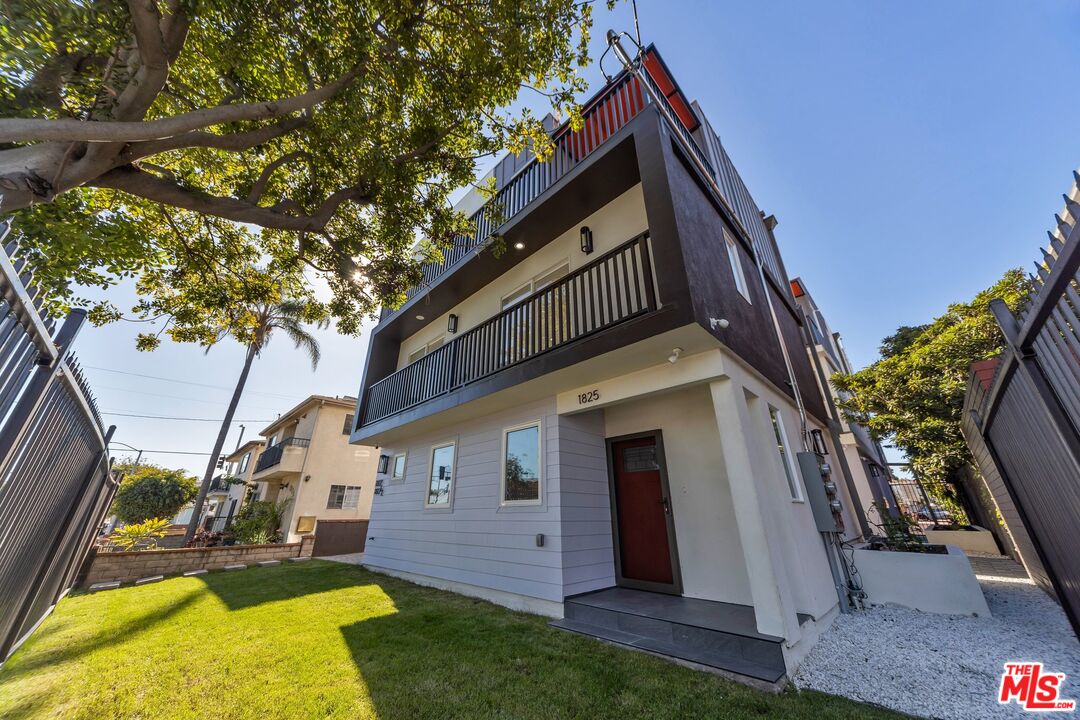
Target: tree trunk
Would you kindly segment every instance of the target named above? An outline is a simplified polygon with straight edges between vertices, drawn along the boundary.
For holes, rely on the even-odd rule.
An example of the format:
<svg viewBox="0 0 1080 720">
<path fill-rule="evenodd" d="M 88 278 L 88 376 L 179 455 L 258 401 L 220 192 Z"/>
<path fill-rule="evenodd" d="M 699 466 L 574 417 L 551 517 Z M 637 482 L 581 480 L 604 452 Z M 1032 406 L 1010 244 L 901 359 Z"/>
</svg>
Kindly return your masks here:
<svg viewBox="0 0 1080 720">
<path fill-rule="evenodd" d="M 212 451 L 185 536 L 184 542 L 185 546 L 191 541 L 201 520 L 203 505 L 215 472 L 217 460 L 221 453 L 232 422 L 233 417 L 243 391 L 252 364 L 256 354 L 256 348 L 253 344 L 248 347 L 245 362 L 235 388 Z"/>
</svg>

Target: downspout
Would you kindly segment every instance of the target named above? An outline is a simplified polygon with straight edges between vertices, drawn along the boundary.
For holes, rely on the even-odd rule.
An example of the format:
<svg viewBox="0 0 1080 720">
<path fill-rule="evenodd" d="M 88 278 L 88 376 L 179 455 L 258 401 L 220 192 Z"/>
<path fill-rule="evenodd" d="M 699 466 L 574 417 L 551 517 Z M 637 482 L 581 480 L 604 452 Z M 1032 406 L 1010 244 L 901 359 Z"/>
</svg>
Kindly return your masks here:
<svg viewBox="0 0 1080 720">
<path fill-rule="evenodd" d="M 785 343 L 764 270 L 762 254 L 751 241 L 750 246 L 754 248 L 754 257 L 760 283 L 763 289 L 774 332 L 780 346 L 788 377 L 800 418 L 800 434 L 804 452 L 810 450 L 807 428 L 807 416 L 795 375 L 791 358 Z M 731 209 L 711 172 L 702 163 L 688 143 L 679 133 L 671 133 L 677 142 L 683 146 L 687 157 L 707 182 L 717 197 L 727 208 L 732 217 L 738 217 Z M 639 62 L 632 60 L 620 43 L 618 34 L 609 29 L 607 36 L 609 47 L 613 48 L 617 56 L 627 70 L 640 78 L 642 71 Z M 649 81 L 642 81 L 641 84 L 649 95 L 654 105 L 665 119 L 674 127 L 679 123 L 678 119 L 673 117 L 666 104 L 666 98 L 658 97 Z"/>
</svg>

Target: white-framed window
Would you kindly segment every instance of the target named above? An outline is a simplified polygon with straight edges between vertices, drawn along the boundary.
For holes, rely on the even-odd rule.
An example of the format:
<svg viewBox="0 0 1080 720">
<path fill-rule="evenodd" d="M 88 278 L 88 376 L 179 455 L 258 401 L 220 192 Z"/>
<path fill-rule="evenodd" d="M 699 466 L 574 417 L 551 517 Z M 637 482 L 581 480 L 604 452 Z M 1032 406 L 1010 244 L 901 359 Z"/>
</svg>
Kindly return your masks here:
<svg viewBox="0 0 1080 720">
<path fill-rule="evenodd" d="M 541 423 L 538 419 L 527 423 L 508 428 L 503 431 L 503 453 L 501 466 L 500 501 L 501 505 L 524 505 L 541 504 L 542 488 Z"/>
<path fill-rule="evenodd" d="M 244 455 L 240 462 L 238 471 L 238 475 L 243 476 L 247 469 L 251 457 L 251 453 L 250 451 Z"/>
<path fill-rule="evenodd" d="M 405 452 L 394 456 L 392 460 L 391 471 L 392 469 L 391 476 L 392 481 L 399 482 L 403 481 L 405 477 L 406 456 Z"/>
<path fill-rule="evenodd" d="M 723 233 L 728 256 L 734 277 L 736 287 L 740 293 L 748 302 L 752 303 L 740 256 L 739 250 L 735 239 L 729 231 L 725 228 Z"/>
<path fill-rule="evenodd" d="M 331 485 L 327 505 L 327 509 L 354 509 L 358 508 L 361 486 Z"/>
<path fill-rule="evenodd" d="M 781 414 L 775 407 L 769 406 L 769 413 L 774 438 L 782 467 L 785 474 L 792 501 L 803 501 L 803 497 L 794 465 L 794 459 L 787 442 L 787 437 Z"/>
<path fill-rule="evenodd" d="M 569 274 L 569 260 L 564 260 L 551 268 L 535 276 L 501 299 L 502 310 L 511 307 L 534 293 L 547 287 Z"/>
<path fill-rule="evenodd" d="M 441 336 L 425 344 L 408 355 L 407 364 L 410 364 L 418 360 L 442 346 L 445 341 L 445 336 Z"/>
<path fill-rule="evenodd" d="M 433 446 L 431 453 L 431 463 L 429 477 L 429 485 L 424 502 L 426 508 L 447 508 L 451 506 L 453 488 L 456 442 L 448 442 Z"/>
</svg>

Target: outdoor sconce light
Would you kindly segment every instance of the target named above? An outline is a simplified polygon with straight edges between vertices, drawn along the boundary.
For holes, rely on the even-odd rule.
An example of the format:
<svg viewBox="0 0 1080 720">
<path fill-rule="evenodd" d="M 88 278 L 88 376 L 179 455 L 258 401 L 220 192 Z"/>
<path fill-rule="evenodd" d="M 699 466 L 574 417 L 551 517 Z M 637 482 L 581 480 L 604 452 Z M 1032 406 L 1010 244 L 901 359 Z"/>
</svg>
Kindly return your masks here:
<svg viewBox="0 0 1080 720">
<path fill-rule="evenodd" d="M 814 451 L 821 455 L 827 455 L 828 453 L 827 447 L 821 430 L 817 429 L 810 430 L 811 439 Z"/>
<path fill-rule="evenodd" d="M 593 234 L 591 230 L 588 226 L 583 226 L 580 230 L 580 243 L 581 251 L 586 254 L 590 254 L 593 250 Z"/>
<path fill-rule="evenodd" d="M 378 466 L 378 473 L 386 473 L 388 469 L 389 457 L 388 455 L 380 455 Z"/>
<path fill-rule="evenodd" d="M 448 318 L 448 326 L 447 328 L 449 333 L 456 333 L 458 326 L 458 316 L 455 314 L 450 314 Z"/>
</svg>

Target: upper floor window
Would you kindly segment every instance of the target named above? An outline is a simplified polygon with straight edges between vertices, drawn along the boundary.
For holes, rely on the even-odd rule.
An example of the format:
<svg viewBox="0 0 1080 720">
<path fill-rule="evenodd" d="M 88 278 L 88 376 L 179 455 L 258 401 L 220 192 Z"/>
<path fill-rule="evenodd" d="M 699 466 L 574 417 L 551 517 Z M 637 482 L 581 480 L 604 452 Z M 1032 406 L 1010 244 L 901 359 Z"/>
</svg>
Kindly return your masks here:
<svg viewBox="0 0 1080 720">
<path fill-rule="evenodd" d="M 268 438 L 267 445 L 268 449 L 272 447 L 277 444 L 279 436 L 275 435 Z"/>
<path fill-rule="evenodd" d="M 736 287 L 740 293 L 748 302 L 752 302 L 744 273 L 739 251 L 736 241 L 729 231 L 725 227 L 724 232 L 724 237 L 729 260 L 735 280 Z"/>
<path fill-rule="evenodd" d="M 327 505 L 327 509 L 356 509 L 358 506 L 361 487 L 359 486 L 331 485 Z"/>
<path fill-rule="evenodd" d="M 431 469 L 429 479 L 429 486 L 425 500 L 425 507 L 450 507 L 452 488 L 452 477 L 454 469 L 455 444 L 451 442 L 433 447 L 431 458 Z"/>
<path fill-rule="evenodd" d="M 505 309 L 514 305 L 535 293 L 553 284 L 562 278 L 569 274 L 569 262 L 564 260 L 561 264 L 534 277 L 507 295 L 502 300 L 502 308 Z"/>
<path fill-rule="evenodd" d="M 769 413 L 777 449 L 786 478 L 792 501 L 802 501 L 803 499 L 801 491 L 794 468 L 792 455 L 787 443 L 787 438 L 781 414 L 776 408 L 769 406 Z"/>
<path fill-rule="evenodd" d="M 422 346 L 408 355 L 408 365 L 416 361 L 440 347 L 444 344 L 444 337 L 440 337 Z"/>
<path fill-rule="evenodd" d="M 247 452 L 242 458 L 239 465 L 238 474 L 242 476 L 246 472 L 251 456 L 251 452 Z"/>
<path fill-rule="evenodd" d="M 342 434 L 351 435 L 353 427 L 354 421 L 354 414 L 346 414 L 344 422 L 342 432 Z"/>
<path fill-rule="evenodd" d="M 507 429 L 504 433 L 504 451 L 502 471 L 502 496 L 501 500 L 503 504 L 535 504 L 541 501 L 540 422 L 536 421 L 522 426 Z"/>
</svg>

